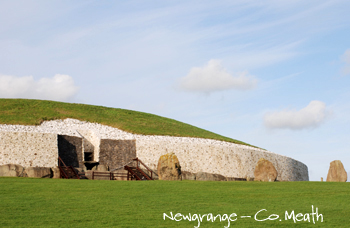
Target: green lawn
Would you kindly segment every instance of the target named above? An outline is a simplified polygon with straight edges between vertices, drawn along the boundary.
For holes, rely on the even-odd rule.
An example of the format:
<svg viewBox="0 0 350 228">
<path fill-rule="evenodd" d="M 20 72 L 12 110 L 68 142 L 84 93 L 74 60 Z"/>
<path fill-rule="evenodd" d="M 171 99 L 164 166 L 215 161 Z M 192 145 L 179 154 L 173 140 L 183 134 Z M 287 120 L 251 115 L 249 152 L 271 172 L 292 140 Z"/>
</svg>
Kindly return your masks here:
<svg viewBox="0 0 350 228">
<path fill-rule="evenodd" d="M 306 182 L 277 182 L 273 183 L 253 182 L 216 182 L 182 181 L 114 181 L 47 179 L 17 178 L 2 178 L 0 180 L 0 227 L 186 227 L 190 228 L 198 225 L 198 221 L 176 221 L 167 218 L 163 221 L 163 212 L 168 215 L 180 213 L 185 215 L 189 213 L 200 215 L 207 214 L 220 215 L 236 213 L 237 220 L 231 222 L 231 227 L 349 227 L 350 221 L 350 183 Z M 323 215 L 323 222 L 312 223 L 312 215 L 310 221 L 302 221 L 294 223 L 292 219 L 285 221 L 285 211 L 305 214 L 311 213 L 312 205 L 318 208 L 318 213 Z M 199 227 L 223 227 L 228 225 L 228 221 L 207 221 L 205 216 Z M 269 221 L 255 221 L 254 215 L 262 209 L 267 209 L 258 214 L 257 219 L 261 220 L 272 214 L 276 214 L 280 216 L 277 220 Z M 241 216 L 252 216 L 251 218 L 241 218 Z"/>
<path fill-rule="evenodd" d="M 19 99 L 0 99 L 0 124 L 38 125 L 45 120 L 72 118 L 85 121 L 98 123 L 118 128 L 125 131 L 138 134 L 149 135 L 163 135 L 189 137 L 205 138 L 231 142 L 239 144 L 249 145 L 249 144 L 233 139 L 219 135 L 209 131 L 171 119 L 147 113 L 121 109 L 89 105 L 39 100 Z"/>
</svg>

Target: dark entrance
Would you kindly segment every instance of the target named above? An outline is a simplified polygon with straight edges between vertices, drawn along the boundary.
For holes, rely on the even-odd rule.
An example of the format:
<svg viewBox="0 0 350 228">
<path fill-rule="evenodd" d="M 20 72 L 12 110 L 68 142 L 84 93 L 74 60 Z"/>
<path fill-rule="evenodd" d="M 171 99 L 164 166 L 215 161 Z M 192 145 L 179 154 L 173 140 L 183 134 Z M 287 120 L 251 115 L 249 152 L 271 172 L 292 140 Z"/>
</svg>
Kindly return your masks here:
<svg viewBox="0 0 350 228">
<path fill-rule="evenodd" d="M 82 139 L 78 137 L 72 136 L 62 135 L 58 135 L 58 154 L 66 165 L 69 166 L 78 167 L 82 168 L 83 166 L 82 153 Z"/>
<path fill-rule="evenodd" d="M 84 152 L 84 161 L 94 161 L 93 156 L 93 152 Z"/>
</svg>

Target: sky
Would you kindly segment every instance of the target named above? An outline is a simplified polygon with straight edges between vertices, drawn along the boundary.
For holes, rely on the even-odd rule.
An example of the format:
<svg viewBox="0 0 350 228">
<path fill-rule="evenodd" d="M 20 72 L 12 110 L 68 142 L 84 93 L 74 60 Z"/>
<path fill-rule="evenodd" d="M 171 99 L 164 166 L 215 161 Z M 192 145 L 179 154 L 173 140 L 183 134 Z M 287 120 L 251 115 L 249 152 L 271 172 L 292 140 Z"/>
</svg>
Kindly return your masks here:
<svg viewBox="0 0 350 228">
<path fill-rule="evenodd" d="M 346 170 L 350 174 L 350 0 L 290 0 L 280 1 L 276 0 L 256 1 L 252 0 L 182 1 L 144 1 L 50 0 L 0 0 L 0 98 L 28 98 L 80 103 L 127 109 L 150 113 L 174 119 L 299 160 L 308 166 L 310 180 L 319 182 L 322 176 L 326 180 L 330 162 L 334 160 L 341 160 Z"/>
</svg>

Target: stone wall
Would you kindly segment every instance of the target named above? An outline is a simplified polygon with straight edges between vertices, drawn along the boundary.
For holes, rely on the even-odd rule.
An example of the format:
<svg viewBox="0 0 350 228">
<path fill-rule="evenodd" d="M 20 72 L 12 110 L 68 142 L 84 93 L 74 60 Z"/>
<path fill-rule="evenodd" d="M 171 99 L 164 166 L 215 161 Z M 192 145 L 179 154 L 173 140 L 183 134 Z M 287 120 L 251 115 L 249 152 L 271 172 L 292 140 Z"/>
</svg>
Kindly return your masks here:
<svg viewBox="0 0 350 228">
<path fill-rule="evenodd" d="M 192 138 L 175 137 L 159 136 L 141 136 L 136 139 L 137 157 L 152 169 L 156 170 L 159 157 L 164 154 L 172 152 L 176 154 L 180 162 L 182 171 L 188 171 L 193 173 L 204 172 L 218 174 L 228 177 L 244 178 L 249 177 L 254 177 L 254 172 L 255 166 L 260 158 L 264 158 L 272 162 L 276 168 L 278 173 L 277 181 L 308 181 L 308 170 L 307 166 L 300 162 L 288 157 L 269 152 L 264 150 L 251 147 L 213 140 L 209 140 Z"/>
<path fill-rule="evenodd" d="M 134 158 L 136 157 L 136 144 L 135 140 L 117 140 L 105 139 L 101 139 L 100 144 L 100 159 L 99 157 L 100 163 L 98 164 L 108 166 L 110 170 L 124 165 L 129 162 Z"/>
<path fill-rule="evenodd" d="M 223 175 L 227 177 L 245 178 L 254 176 L 255 165 L 260 158 L 264 158 L 272 162 L 278 173 L 277 180 L 284 181 L 308 180 L 308 170 L 306 165 L 294 159 L 252 147 L 239 145 L 231 143 L 205 139 L 163 136 L 145 136 L 128 133 L 112 127 L 70 119 L 63 120 L 48 121 L 39 126 L 4 125 L 0 125 L 0 165 L 7 164 L 17 164 L 26 167 L 32 166 L 47 167 L 53 167 L 57 166 L 58 155 L 60 146 L 60 154 L 65 148 L 72 153 L 68 158 L 74 166 L 83 160 L 84 146 L 86 152 L 94 152 L 94 160 L 113 169 L 126 164 L 133 158 L 138 157 L 152 169 L 156 170 L 159 157 L 167 153 L 173 152 L 177 155 L 183 170 L 193 173 L 203 172 Z M 80 135 L 83 142 L 80 144 Z M 69 135 L 69 138 L 61 135 Z M 78 147 L 82 144 L 82 148 Z"/>
<path fill-rule="evenodd" d="M 23 132 L 8 132 L 4 131 L 0 133 L 0 165 L 9 164 L 17 164 L 26 167 L 32 166 L 33 167 L 52 167 L 57 166 L 58 156 L 57 135 L 49 133 Z"/>
<path fill-rule="evenodd" d="M 75 167 L 84 168 L 83 157 L 83 145 L 82 143 L 83 139 L 79 137 L 63 135 L 58 135 L 58 153 L 61 158 L 66 165 Z"/>
</svg>

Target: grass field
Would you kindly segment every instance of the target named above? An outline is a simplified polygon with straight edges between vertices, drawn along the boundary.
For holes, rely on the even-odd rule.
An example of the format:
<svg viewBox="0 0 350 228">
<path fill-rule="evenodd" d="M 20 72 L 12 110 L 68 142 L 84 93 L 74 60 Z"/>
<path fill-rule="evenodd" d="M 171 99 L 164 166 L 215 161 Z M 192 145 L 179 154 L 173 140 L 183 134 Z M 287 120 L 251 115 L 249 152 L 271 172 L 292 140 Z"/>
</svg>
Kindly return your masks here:
<svg viewBox="0 0 350 228">
<path fill-rule="evenodd" d="M 209 131 L 171 119 L 147 113 L 128 110 L 81 104 L 66 103 L 60 102 L 38 100 L 20 99 L 0 99 L 0 124 L 38 125 L 46 120 L 50 120 L 72 118 L 84 121 L 93 122 L 115 127 L 128 132 L 133 133 L 147 135 L 163 135 L 189 137 L 205 138 L 231 142 L 239 144 L 249 145 L 249 144 L 233 139 L 219 135 Z"/>
<path fill-rule="evenodd" d="M 238 217 L 231 217 L 232 221 L 230 227 L 349 227 L 350 221 L 350 183 L 308 182 L 276 182 L 272 183 L 260 182 L 216 182 L 182 181 L 114 181 L 48 179 L 16 178 L 4 178 L 0 179 L 0 227 L 186 227 L 190 228 L 198 225 L 198 221 L 176 221 L 167 218 L 163 221 L 163 212 L 170 216 L 170 212 L 185 214 L 207 214 L 220 215 L 236 213 Z M 293 218 L 285 220 L 285 212 L 305 215 L 312 212 L 312 205 L 318 208 L 318 214 L 323 216 L 323 222 L 317 220 L 314 225 L 310 214 L 310 221 L 301 221 L 294 223 Z M 205 216 L 199 227 L 223 227 L 228 225 L 228 221 L 208 221 Z M 262 209 L 267 209 L 257 214 L 257 219 L 262 220 L 272 214 L 276 214 L 280 216 L 277 220 L 255 221 L 254 215 Z M 241 218 L 241 216 L 252 216 L 251 218 Z"/>
</svg>

